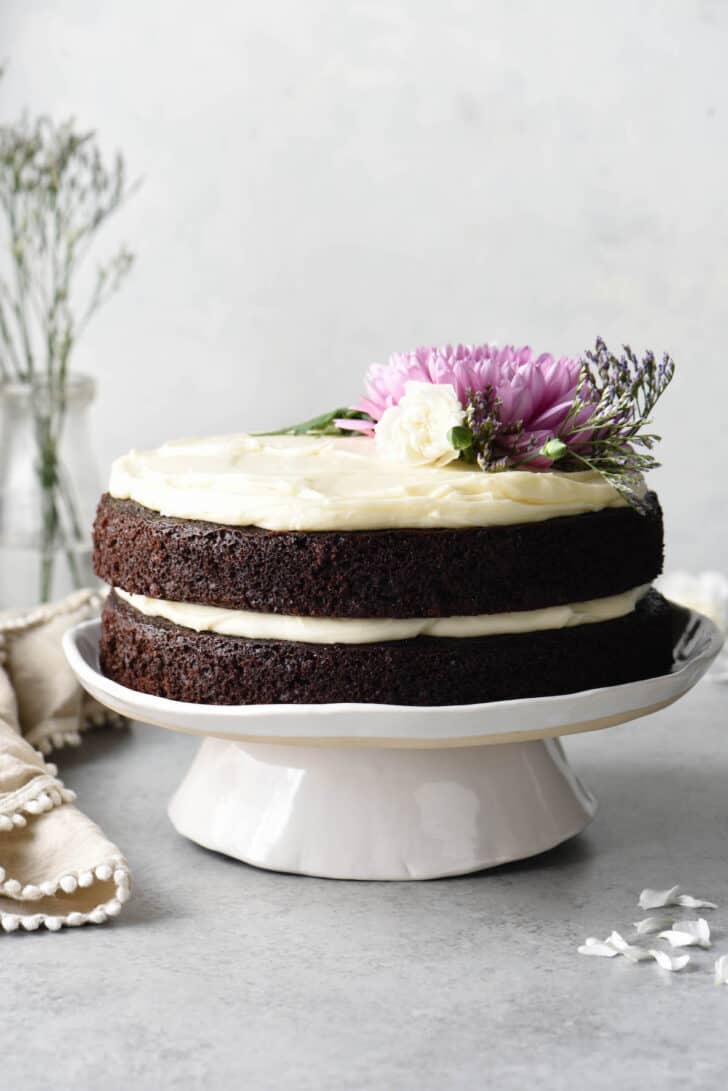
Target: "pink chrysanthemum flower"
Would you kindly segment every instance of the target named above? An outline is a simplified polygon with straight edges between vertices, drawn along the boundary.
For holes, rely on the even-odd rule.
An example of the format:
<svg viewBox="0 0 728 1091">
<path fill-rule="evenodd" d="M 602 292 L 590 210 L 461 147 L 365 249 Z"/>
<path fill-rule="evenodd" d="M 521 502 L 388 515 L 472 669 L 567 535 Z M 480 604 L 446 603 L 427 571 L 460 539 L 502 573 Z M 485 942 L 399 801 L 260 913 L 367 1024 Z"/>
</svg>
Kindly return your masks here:
<svg viewBox="0 0 728 1091">
<path fill-rule="evenodd" d="M 410 381 L 452 385 L 462 406 L 466 408 L 472 395 L 489 393 L 492 401 L 497 401 L 497 415 L 502 428 L 499 440 L 505 456 L 515 463 L 528 452 L 528 469 L 548 469 L 553 461 L 537 453 L 547 441 L 558 435 L 569 414 L 579 387 L 582 364 L 579 359 L 567 357 L 556 358 L 547 353 L 536 356 L 530 347 L 497 346 L 486 344 L 419 348 L 413 352 L 392 354 L 387 364 L 372 364 L 365 378 L 365 394 L 353 408 L 368 414 L 376 424 L 387 409 L 398 404 L 405 392 L 405 384 Z M 368 421 L 347 420 L 339 422 L 341 427 L 371 434 L 374 426 Z M 568 442 L 573 449 L 586 443 L 589 437 L 586 433 L 578 433 Z"/>
</svg>

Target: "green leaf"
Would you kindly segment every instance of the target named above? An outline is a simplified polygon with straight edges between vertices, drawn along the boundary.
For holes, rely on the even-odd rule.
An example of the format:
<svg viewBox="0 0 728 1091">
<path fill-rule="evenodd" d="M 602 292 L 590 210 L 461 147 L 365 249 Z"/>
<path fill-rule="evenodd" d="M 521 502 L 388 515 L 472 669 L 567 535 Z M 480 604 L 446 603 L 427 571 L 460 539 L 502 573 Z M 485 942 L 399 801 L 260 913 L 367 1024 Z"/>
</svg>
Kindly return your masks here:
<svg viewBox="0 0 728 1091">
<path fill-rule="evenodd" d="M 450 444 L 456 451 L 464 451 L 471 447 L 473 442 L 473 435 L 470 429 L 465 426 L 456 426 L 449 430 L 447 437 Z"/>
<path fill-rule="evenodd" d="M 336 426 L 333 422 L 338 419 L 371 421 L 373 423 L 372 419 L 367 413 L 346 407 L 341 407 L 303 422 L 280 429 L 256 434 L 260 436 L 273 435 L 340 435 L 351 434 Z"/>
</svg>

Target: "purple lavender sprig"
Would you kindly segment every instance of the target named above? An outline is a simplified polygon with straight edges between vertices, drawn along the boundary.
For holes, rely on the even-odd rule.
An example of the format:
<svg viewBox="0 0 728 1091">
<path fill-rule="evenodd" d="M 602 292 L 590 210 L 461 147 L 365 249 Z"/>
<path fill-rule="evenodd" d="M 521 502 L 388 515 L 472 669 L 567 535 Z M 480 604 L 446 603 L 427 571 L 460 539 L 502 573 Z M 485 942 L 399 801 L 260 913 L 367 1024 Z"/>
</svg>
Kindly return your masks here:
<svg viewBox="0 0 728 1091">
<path fill-rule="evenodd" d="M 482 391 L 468 390 L 464 427 L 453 430 L 452 442 L 456 449 L 461 449 L 461 459 L 475 463 L 484 471 L 493 472 L 516 468 L 537 454 L 537 449 L 540 445 L 536 439 L 526 433 L 523 419 L 505 421 L 502 416 L 503 404 L 494 387 L 489 385 Z"/>
<path fill-rule="evenodd" d="M 667 353 L 658 364 L 653 352 L 647 351 L 640 361 L 629 345 L 624 345 L 622 355 L 618 357 L 609 351 L 603 339 L 597 338 L 594 350 L 586 352 L 583 358 L 579 385 L 570 410 L 558 433 L 542 447 L 541 452 L 554 460 L 558 469 L 567 471 L 588 468 L 598 472 L 638 510 L 644 510 L 644 502 L 640 495 L 641 475 L 661 465 L 651 453 L 660 436 L 647 431 L 655 405 L 673 378 L 675 365 Z"/>
</svg>

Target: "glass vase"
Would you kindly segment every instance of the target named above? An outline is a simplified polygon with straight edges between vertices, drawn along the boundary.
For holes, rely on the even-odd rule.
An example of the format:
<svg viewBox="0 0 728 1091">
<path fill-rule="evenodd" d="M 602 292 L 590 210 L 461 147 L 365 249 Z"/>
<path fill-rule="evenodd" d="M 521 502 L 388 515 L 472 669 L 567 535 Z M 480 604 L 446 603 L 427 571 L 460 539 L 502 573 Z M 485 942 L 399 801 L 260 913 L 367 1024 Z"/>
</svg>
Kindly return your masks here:
<svg viewBox="0 0 728 1091">
<path fill-rule="evenodd" d="M 24 607 L 62 597 L 72 590 L 95 582 L 91 566 L 91 527 L 99 490 L 99 478 L 91 447 L 89 427 L 90 408 L 95 396 L 95 382 L 89 375 L 72 373 L 63 381 L 44 379 L 0 384 L 0 608 Z"/>
</svg>

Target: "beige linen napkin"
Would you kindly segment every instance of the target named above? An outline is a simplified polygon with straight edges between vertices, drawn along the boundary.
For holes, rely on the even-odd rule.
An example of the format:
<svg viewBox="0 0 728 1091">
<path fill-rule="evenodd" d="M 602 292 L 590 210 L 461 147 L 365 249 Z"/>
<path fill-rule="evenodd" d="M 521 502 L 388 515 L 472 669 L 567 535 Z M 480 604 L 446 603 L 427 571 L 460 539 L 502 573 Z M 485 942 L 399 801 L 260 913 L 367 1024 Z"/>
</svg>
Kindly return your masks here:
<svg viewBox="0 0 728 1091">
<path fill-rule="evenodd" d="M 6 932 L 100 923 L 118 914 L 130 893 L 129 867 L 117 847 L 73 805 L 75 794 L 64 787 L 55 766 L 44 759 L 52 749 L 79 743 L 83 728 L 117 719 L 81 691 L 63 656 L 60 639 L 66 629 L 94 613 L 98 607 L 97 595 L 87 590 L 74 593 L 62 602 L 12 615 L 0 615 L 0 928 Z"/>
</svg>

